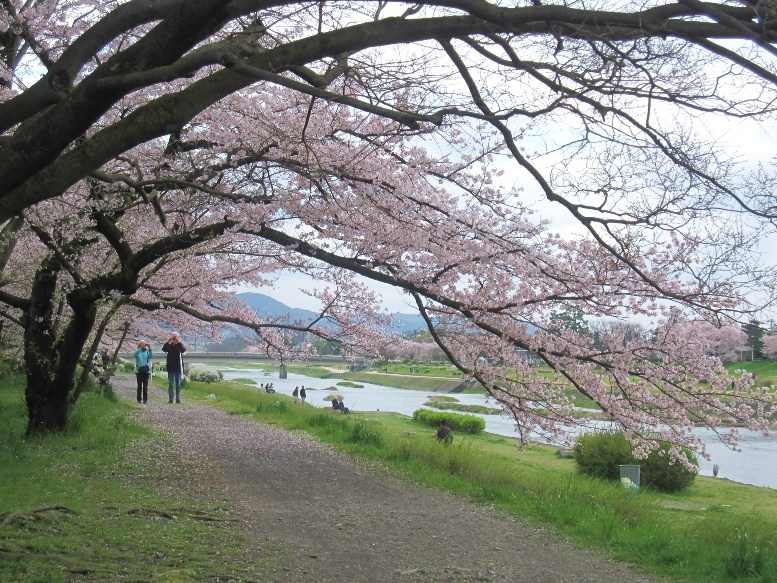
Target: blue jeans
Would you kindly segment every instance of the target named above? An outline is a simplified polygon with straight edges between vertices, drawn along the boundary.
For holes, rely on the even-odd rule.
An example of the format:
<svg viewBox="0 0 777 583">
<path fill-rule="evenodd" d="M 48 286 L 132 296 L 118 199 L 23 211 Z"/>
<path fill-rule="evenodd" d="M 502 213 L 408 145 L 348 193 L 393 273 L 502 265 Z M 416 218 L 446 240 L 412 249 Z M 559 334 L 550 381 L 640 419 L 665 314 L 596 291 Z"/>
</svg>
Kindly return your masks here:
<svg viewBox="0 0 777 583">
<path fill-rule="evenodd" d="M 167 371 L 168 379 L 168 391 L 169 401 L 173 401 L 174 397 L 177 402 L 180 402 L 181 392 L 181 387 L 182 373 L 179 371 Z M 175 387 L 175 393 L 173 392 Z"/>
</svg>

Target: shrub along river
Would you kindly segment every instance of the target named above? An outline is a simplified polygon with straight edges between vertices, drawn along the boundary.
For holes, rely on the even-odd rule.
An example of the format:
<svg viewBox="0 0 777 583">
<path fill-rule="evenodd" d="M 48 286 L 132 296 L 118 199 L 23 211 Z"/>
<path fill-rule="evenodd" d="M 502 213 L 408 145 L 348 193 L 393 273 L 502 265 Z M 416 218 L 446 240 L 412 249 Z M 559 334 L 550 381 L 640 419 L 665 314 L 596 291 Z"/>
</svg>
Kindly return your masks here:
<svg viewBox="0 0 777 583">
<path fill-rule="evenodd" d="M 439 395 L 443 393 L 393 388 L 367 383 L 355 383 L 333 378 L 321 379 L 290 373 L 287 379 L 279 379 L 279 373 L 261 369 L 222 369 L 226 380 L 241 378 L 254 380 L 257 386 L 271 382 L 276 392 L 290 396 L 296 386 L 306 386 L 307 402 L 318 407 L 330 407 L 330 401 L 324 399 L 335 392 L 343 397 L 345 405 L 355 411 L 373 411 L 394 412 L 410 416 L 416 409 L 424 407 L 430 395 Z M 700 475 L 712 476 L 713 464 L 719 467 L 718 477 L 738 482 L 777 489 L 777 436 L 773 435 L 768 437 L 743 429 L 739 452 L 730 450 L 708 429 L 698 429 L 696 433 L 703 438 L 711 455 L 711 460 L 700 460 Z M 478 415 L 485 419 L 487 432 L 515 438 L 514 422 L 506 415 Z M 454 394 L 460 404 L 496 407 L 493 401 L 489 402 L 484 395 L 470 394 Z"/>
</svg>

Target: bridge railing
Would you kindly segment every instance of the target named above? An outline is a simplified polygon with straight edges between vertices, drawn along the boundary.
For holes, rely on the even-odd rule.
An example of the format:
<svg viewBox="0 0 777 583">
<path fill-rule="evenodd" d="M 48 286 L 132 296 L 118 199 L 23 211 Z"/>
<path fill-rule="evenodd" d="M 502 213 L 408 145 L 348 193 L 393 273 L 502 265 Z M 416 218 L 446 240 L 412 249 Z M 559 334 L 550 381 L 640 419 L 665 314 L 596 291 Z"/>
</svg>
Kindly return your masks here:
<svg viewBox="0 0 777 583">
<path fill-rule="evenodd" d="M 193 351 L 187 351 L 184 358 L 189 361 L 197 359 L 214 359 L 247 360 L 258 360 L 275 362 L 277 359 L 271 359 L 257 354 L 241 352 L 215 352 Z M 344 357 L 336 355 L 323 355 L 307 358 L 303 362 L 343 363 L 347 365 L 350 361 Z M 120 352 L 119 357 L 126 359 L 132 359 L 134 356 L 134 352 Z M 154 355 L 156 360 L 164 358 L 164 354 L 159 348 Z"/>
</svg>

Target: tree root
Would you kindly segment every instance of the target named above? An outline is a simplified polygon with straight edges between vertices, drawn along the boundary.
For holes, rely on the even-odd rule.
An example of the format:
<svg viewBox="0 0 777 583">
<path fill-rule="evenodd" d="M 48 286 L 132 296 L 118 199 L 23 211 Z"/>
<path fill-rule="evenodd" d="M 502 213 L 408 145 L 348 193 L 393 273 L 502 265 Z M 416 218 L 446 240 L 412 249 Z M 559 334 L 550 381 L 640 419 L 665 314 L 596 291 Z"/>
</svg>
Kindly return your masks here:
<svg viewBox="0 0 777 583">
<path fill-rule="evenodd" d="M 192 519 L 204 521 L 209 522 L 236 522 L 238 519 L 232 518 L 219 516 L 214 514 L 199 510 L 191 510 L 186 512 L 187 517 Z"/>
<path fill-rule="evenodd" d="M 183 509 L 161 510 L 156 508 L 144 506 L 134 506 L 125 510 L 124 513 L 130 515 L 146 516 L 154 518 L 163 518 L 171 520 L 175 520 L 179 518 L 186 518 L 210 522 L 235 522 L 237 519 L 221 517 L 217 515 L 203 511 L 194 509 Z"/>
<path fill-rule="evenodd" d="M 25 521 L 39 521 L 43 520 L 45 514 L 51 512 L 56 512 L 60 514 L 68 515 L 77 514 L 65 506 L 56 504 L 27 511 L 11 511 L 0 515 L 0 524 L 5 525 Z"/>
<path fill-rule="evenodd" d="M 173 520 L 175 520 L 177 517 L 171 513 L 166 511 L 148 507 L 138 506 L 134 506 L 125 510 L 124 513 L 130 515 L 147 516 L 155 518 L 163 518 Z"/>
</svg>

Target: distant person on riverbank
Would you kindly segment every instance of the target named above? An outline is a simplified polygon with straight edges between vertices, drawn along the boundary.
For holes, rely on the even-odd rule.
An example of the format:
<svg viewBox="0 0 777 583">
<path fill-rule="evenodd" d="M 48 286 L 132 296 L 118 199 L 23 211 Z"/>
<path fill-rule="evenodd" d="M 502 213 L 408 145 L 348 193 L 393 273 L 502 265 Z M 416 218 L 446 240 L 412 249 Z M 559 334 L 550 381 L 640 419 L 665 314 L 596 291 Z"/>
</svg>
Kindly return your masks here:
<svg viewBox="0 0 777 583">
<path fill-rule="evenodd" d="M 295 387 L 294 391 L 293 391 L 292 395 L 296 402 L 297 399 L 298 401 L 299 395 L 299 387 Z"/>
<path fill-rule="evenodd" d="M 438 441 L 442 442 L 446 445 L 451 445 L 453 438 L 452 430 L 448 426 L 446 420 L 443 419 L 436 433 L 436 437 Z"/>
<path fill-rule="evenodd" d="M 180 337 L 178 333 L 174 332 L 163 346 L 162 350 L 167 353 L 166 362 L 166 367 L 168 378 L 168 389 L 169 403 L 173 403 L 174 396 L 176 403 L 181 403 L 181 384 L 184 367 L 183 362 L 183 355 L 186 351 L 185 347 L 180 341 Z"/>
<path fill-rule="evenodd" d="M 137 403 L 147 403 L 149 379 L 151 373 L 153 353 L 149 342 L 141 340 L 138 344 L 134 353 L 135 361 L 135 371 L 137 383 Z"/>
<path fill-rule="evenodd" d="M 302 386 L 299 393 L 300 398 L 303 403 L 305 402 L 306 398 L 306 390 L 304 386 Z"/>
<path fill-rule="evenodd" d="M 344 403 L 342 399 L 334 398 L 332 402 L 332 405 L 333 409 L 341 411 L 342 413 L 347 414 L 350 412 L 349 408 L 345 407 Z"/>
</svg>

